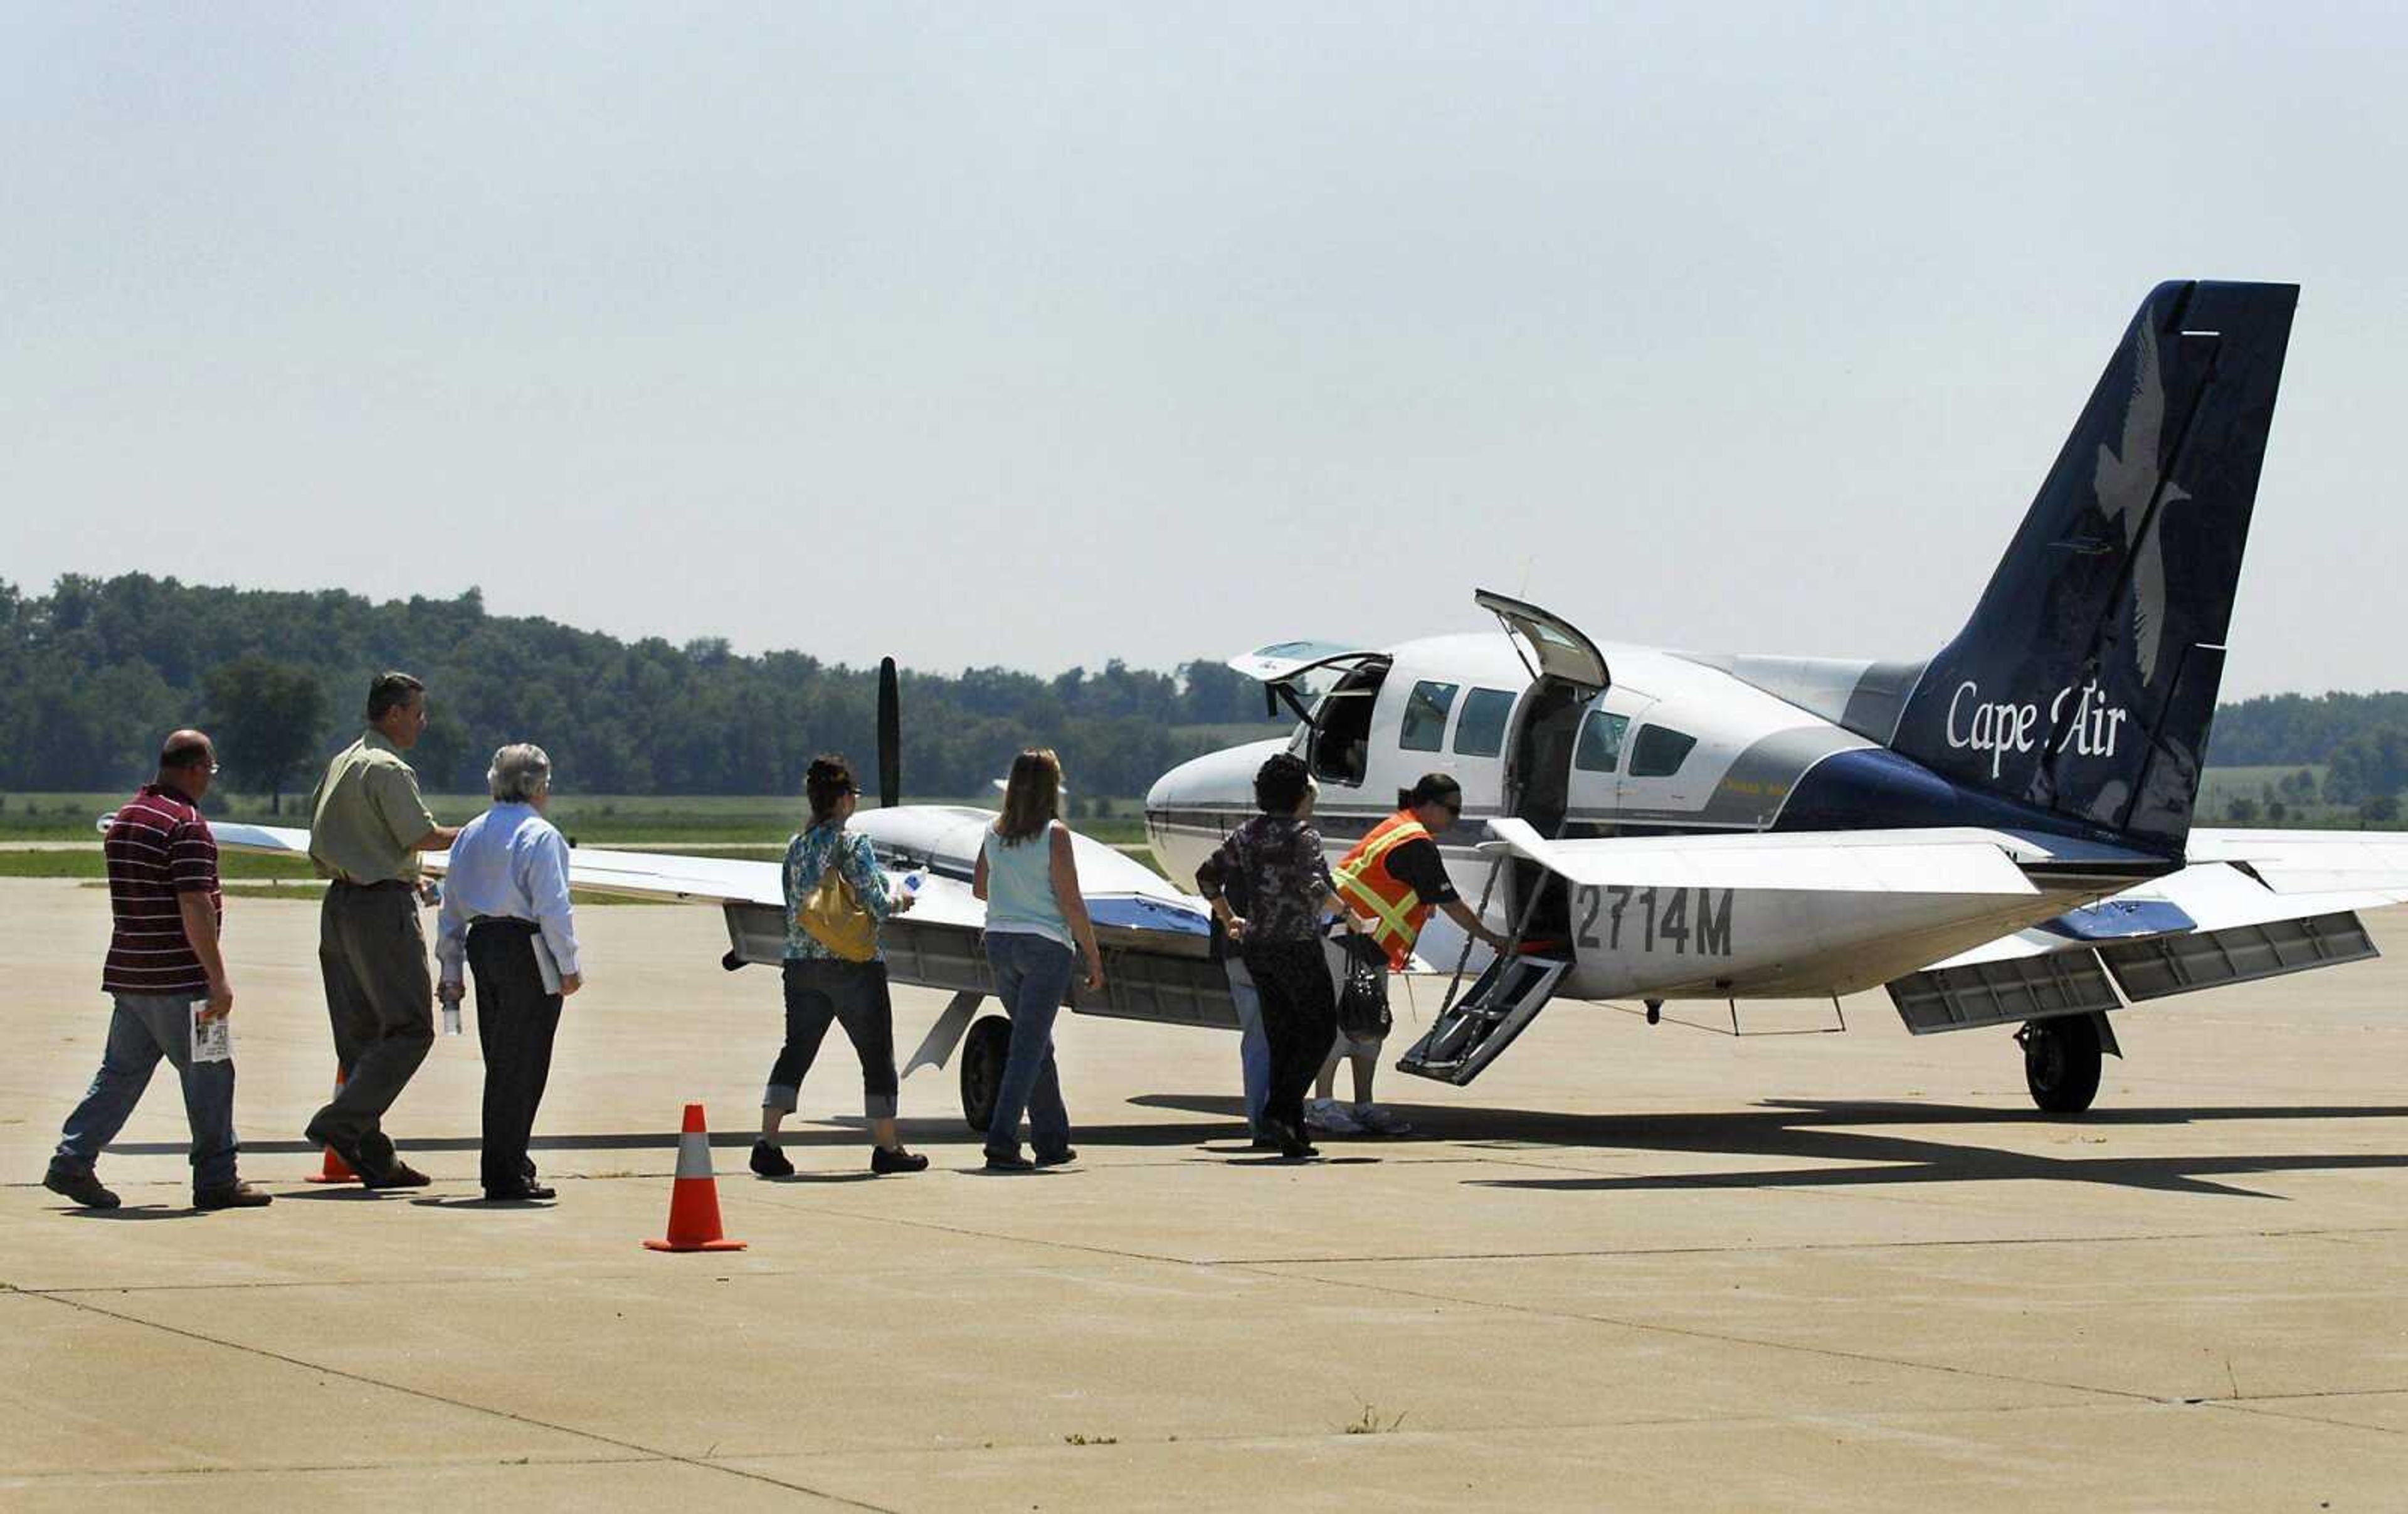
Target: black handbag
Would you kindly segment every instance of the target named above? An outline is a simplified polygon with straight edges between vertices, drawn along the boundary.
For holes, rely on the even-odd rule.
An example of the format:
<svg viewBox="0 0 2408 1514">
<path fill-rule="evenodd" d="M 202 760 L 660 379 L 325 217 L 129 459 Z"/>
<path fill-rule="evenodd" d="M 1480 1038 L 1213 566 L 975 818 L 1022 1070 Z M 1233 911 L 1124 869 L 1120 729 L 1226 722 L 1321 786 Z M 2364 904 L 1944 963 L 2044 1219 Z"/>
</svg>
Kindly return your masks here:
<svg viewBox="0 0 2408 1514">
<path fill-rule="evenodd" d="M 1387 992 L 1388 972 L 1385 955 L 1368 936 L 1350 932 L 1340 939 L 1346 959 L 1344 981 L 1339 998 L 1337 1017 L 1340 1030 L 1350 1040 L 1359 1042 L 1384 1040 L 1393 1025 Z"/>
</svg>

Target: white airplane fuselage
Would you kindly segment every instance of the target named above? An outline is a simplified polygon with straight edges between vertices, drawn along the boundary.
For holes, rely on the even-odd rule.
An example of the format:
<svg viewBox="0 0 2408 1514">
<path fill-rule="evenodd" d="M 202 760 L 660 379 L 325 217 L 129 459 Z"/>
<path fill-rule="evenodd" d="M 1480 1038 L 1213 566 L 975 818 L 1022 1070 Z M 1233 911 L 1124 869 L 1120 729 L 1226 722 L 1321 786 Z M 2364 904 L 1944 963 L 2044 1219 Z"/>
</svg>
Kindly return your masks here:
<svg viewBox="0 0 2408 1514">
<path fill-rule="evenodd" d="M 1254 813 L 1252 777 L 1265 757 L 1285 750 L 1309 760 L 1320 787 L 1313 816 L 1332 864 L 1395 808 L 1399 791 L 1432 771 L 1452 775 L 1464 790 L 1462 820 L 1439 839 L 1454 887 L 1498 930 L 1511 930 L 1539 876 L 1478 850 L 1490 818 L 1519 815 L 1549 838 L 1682 836 L 1693 847 L 1740 848 L 1782 826 L 1802 782 L 1829 761 L 1899 761 L 1872 740 L 1808 706 L 1866 714 L 1869 688 L 1898 673 L 1880 665 L 1797 659 L 1705 658 L 1627 645 L 1598 644 L 1612 678 L 1602 692 L 1532 673 L 1512 635 L 1503 630 L 1421 639 L 1374 654 L 1338 679 L 1290 734 L 1204 756 L 1166 773 L 1146 797 L 1147 835 L 1175 885 L 1191 887 L 1197 865 Z M 2063 887 L 1944 875 L 1868 895 L 1791 887 L 1693 887 L 1670 858 L 1658 881 L 1622 887 L 1558 887 L 1541 901 L 1532 934 L 1558 942 L 1574 962 L 1562 992 L 1579 998 L 1813 997 L 1868 988 L 2119 887 L 2074 877 Z M 1426 962 L 1454 969 L 1465 938 L 1442 915 L 1433 915 L 1420 949 Z M 2062 857 L 2066 844 L 2035 840 L 2035 856 Z"/>
</svg>

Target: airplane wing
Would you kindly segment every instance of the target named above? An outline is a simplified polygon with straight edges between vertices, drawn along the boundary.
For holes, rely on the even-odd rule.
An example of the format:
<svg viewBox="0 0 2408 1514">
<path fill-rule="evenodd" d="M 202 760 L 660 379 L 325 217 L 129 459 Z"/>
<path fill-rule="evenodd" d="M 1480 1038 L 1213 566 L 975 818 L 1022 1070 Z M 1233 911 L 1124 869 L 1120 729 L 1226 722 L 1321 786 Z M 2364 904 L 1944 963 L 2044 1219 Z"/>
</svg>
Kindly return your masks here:
<svg viewBox="0 0 2408 1514">
<path fill-rule="evenodd" d="M 1238 1023 L 1225 972 L 1210 955 L 1210 909 L 1115 848 L 1072 832 L 1082 887 L 1105 960 L 1107 986 L 1099 992 L 1074 985 L 1070 1008 L 1084 1014 L 1236 1029 Z M 891 981 L 965 993 L 992 994 L 982 940 L 985 907 L 971 892 L 971 868 L 979 834 L 993 814 L 942 805 L 860 811 L 853 826 L 869 837 L 891 883 L 910 887 L 917 901 L 881 929 Z M 785 929 L 781 862 L 580 846 L 570 851 L 570 883 L 576 887 L 617 895 L 720 906 L 729 933 L 730 949 L 720 960 L 726 969 L 783 959 Z M 306 858 L 307 829 L 225 823 L 211 826 L 222 850 Z M 423 870 L 438 878 L 448 869 L 448 852 L 423 855 Z"/>
<path fill-rule="evenodd" d="M 2379 955 L 2357 911 L 2408 902 L 2408 841 L 2381 833 L 2199 829 L 2190 832 L 2186 867 L 1956 955 L 1886 986 L 1912 1029 L 1941 1029 L 2034 1016 L 2060 995 L 2090 1010 L 2366 959 Z"/>
<path fill-rule="evenodd" d="M 1501 817 L 1490 820 L 1484 852 L 1504 849 L 1544 867 L 1578 887 L 1691 887 L 1836 893 L 1908 892 L 2033 897 L 2041 891 L 2016 864 L 2025 844 L 2013 833 L 1970 828 L 1911 830 L 1610 838 L 1569 841 L 1545 841 L 1523 819 Z"/>
</svg>

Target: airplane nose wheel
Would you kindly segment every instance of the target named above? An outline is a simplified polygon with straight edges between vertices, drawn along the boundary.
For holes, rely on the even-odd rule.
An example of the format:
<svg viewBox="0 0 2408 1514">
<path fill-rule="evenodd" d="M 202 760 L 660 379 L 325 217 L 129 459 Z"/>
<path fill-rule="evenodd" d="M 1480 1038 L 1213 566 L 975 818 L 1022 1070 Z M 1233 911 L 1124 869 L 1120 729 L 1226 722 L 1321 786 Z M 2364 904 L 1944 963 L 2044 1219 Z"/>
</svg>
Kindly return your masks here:
<svg viewBox="0 0 2408 1514">
<path fill-rule="evenodd" d="M 2076 1015 L 2026 1023 L 2015 1036 L 2023 1049 L 2028 1088 L 2038 1109 L 2054 1114 L 2077 1114 L 2088 1109 L 2096 1095 L 2101 1074 L 2102 1045 L 2096 1021 L 2087 1015 Z"/>
<path fill-rule="evenodd" d="M 963 1043 L 960 1089 L 964 1117 L 973 1131 L 985 1133 L 991 1121 L 1008 1054 L 1011 1024 L 1005 1017 L 989 1015 L 975 1020 Z"/>
</svg>

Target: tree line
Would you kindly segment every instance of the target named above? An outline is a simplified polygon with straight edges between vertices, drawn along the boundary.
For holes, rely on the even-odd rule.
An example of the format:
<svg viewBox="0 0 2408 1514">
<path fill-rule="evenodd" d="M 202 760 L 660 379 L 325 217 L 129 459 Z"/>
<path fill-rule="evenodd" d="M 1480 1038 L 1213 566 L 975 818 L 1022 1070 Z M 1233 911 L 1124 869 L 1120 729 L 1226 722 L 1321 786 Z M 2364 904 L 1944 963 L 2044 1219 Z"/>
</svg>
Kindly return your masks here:
<svg viewBox="0 0 2408 1514">
<path fill-rule="evenodd" d="M 554 754 L 565 791 L 666 795 L 793 793 L 812 754 L 847 751 L 867 775 L 875 744 L 875 674 L 788 650 L 739 656 L 723 640 L 628 642 L 536 617 L 490 615 L 475 588 L 454 598 L 373 602 L 351 593 L 239 590 L 130 573 L 105 579 L 67 575 L 38 598 L 0 580 L 0 790 L 121 788 L 148 775 L 161 734 L 180 724 L 204 724 L 219 738 L 226 787 L 257 794 L 305 784 L 315 764 L 355 735 L 367 678 L 383 667 L 411 670 L 430 683 L 432 725 L 411 758 L 432 791 L 480 792 L 489 754 L 505 741 L 534 740 Z M 906 794 L 928 798 L 982 793 L 1024 744 L 1051 744 L 1061 752 L 1074 789 L 1091 797 L 1138 795 L 1176 761 L 1227 743 L 1242 722 L 1269 733 L 1259 687 L 1213 660 L 1190 661 L 1170 672 L 1132 670 L 1119 660 L 1047 678 L 992 666 L 946 674 L 905 672 L 902 684 Z M 2320 794 L 2287 789 L 2287 798 L 2386 810 L 2408 784 L 2408 692 L 2265 696 L 2219 707 L 2208 753 L 2214 765 L 2323 767 Z"/>
<path fill-rule="evenodd" d="M 67 575 L 38 598 L 0 580 L 0 789 L 51 791 L 123 787 L 149 775 L 162 733 L 182 724 L 202 724 L 218 738 L 224 786 L 251 794 L 308 786 L 317 764 L 357 734 L 367 679 L 385 667 L 410 670 L 430 684 L 430 727 L 410 757 L 432 792 L 480 792 L 490 753 L 505 741 L 535 741 L 553 754 L 564 791 L 666 795 L 795 793 L 810 757 L 826 749 L 849 753 L 868 782 L 874 769 L 876 675 L 790 650 L 739 656 L 723 640 L 628 642 L 536 617 L 491 615 L 479 594 L 375 603 L 351 593 L 239 590 L 129 573 L 106 580 Z M 926 798 L 983 793 L 1025 744 L 1049 744 L 1060 751 L 1075 791 L 1093 796 L 1141 794 L 1156 775 L 1185 757 L 1226 743 L 1227 732 L 1181 729 L 1265 720 L 1260 688 L 1213 660 L 1193 661 L 1170 673 L 1132 669 L 1117 659 L 1048 678 L 990 666 L 950 675 L 905 672 L 900 681 L 906 794 Z"/>
</svg>

